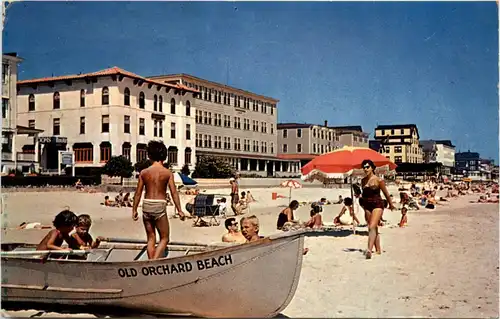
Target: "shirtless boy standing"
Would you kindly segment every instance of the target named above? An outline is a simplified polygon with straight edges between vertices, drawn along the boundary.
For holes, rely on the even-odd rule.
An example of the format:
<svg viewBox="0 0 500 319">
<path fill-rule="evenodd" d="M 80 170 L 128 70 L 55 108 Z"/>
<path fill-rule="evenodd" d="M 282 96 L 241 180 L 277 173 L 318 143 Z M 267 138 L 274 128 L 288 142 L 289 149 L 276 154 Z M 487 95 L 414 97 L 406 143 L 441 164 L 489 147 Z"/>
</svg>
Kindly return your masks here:
<svg viewBox="0 0 500 319">
<path fill-rule="evenodd" d="M 174 181 L 174 177 L 171 171 L 163 166 L 163 162 L 167 159 L 167 149 L 163 142 L 159 141 L 150 141 L 147 150 L 149 159 L 154 163 L 150 167 L 141 171 L 134 199 L 132 217 L 134 221 L 138 221 L 138 214 L 137 210 L 142 194 L 143 189 L 145 186 L 145 196 L 143 200 L 143 220 L 147 236 L 147 251 L 149 259 L 156 259 L 163 257 L 169 240 L 169 223 L 167 215 L 167 207 L 166 194 L 168 185 L 176 208 L 181 220 L 185 220 L 186 216 L 182 211 L 180 201 Z M 157 247 L 155 249 L 156 239 L 156 229 L 161 237 Z"/>
</svg>

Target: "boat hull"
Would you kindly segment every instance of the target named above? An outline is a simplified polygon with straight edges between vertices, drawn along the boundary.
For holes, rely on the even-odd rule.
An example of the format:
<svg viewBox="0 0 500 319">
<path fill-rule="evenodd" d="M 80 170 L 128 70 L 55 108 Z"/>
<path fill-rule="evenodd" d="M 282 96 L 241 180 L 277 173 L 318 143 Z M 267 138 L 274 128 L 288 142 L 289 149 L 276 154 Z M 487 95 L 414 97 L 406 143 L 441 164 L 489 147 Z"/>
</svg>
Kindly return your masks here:
<svg viewBox="0 0 500 319">
<path fill-rule="evenodd" d="M 204 317 L 273 317 L 283 310 L 289 303 L 293 297 L 300 277 L 304 237 L 300 234 L 224 248 L 208 252 L 176 258 L 147 261 L 115 262 L 96 262 L 49 259 L 45 261 L 37 259 L 2 257 L 2 302 L 30 302 L 69 305 L 92 305 L 122 307 L 150 313 L 184 313 Z"/>
</svg>

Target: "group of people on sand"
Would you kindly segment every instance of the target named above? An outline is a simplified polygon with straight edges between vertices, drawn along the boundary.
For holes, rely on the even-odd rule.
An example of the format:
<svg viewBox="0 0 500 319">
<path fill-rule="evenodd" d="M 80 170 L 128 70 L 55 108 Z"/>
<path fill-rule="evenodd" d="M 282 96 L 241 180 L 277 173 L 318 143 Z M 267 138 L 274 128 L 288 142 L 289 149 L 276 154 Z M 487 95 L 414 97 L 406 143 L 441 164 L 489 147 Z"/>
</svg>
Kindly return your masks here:
<svg viewBox="0 0 500 319">
<path fill-rule="evenodd" d="M 250 191 L 243 191 L 239 194 L 239 184 L 240 178 L 239 174 L 235 174 L 229 181 L 231 189 L 230 193 L 231 201 L 231 209 L 235 215 L 244 215 L 243 211 L 249 207 L 249 204 L 256 201 Z"/>
<path fill-rule="evenodd" d="M 365 220 L 368 226 L 369 234 L 368 238 L 367 249 L 364 253 L 367 259 L 372 259 L 373 247 L 378 255 L 382 253 L 378 228 L 384 221 L 382 217 L 384 208 L 395 209 L 392 199 L 384 183 L 374 172 L 376 168 L 375 164 L 370 160 L 363 160 L 362 167 L 366 176 L 362 179 L 361 188 L 363 190 L 354 191 L 354 195 L 360 206 L 364 210 Z M 321 215 L 322 207 L 327 200 L 323 197 L 319 202 L 315 202 L 311 205 L 310 218 L 307 222 L 301 223 L 294 218 L 294 211 L 298 209 L 299 205 L 298 201 L 292 200 L 288 206 L 279 213 L 277 221 L 277 229 L 287 231 L 306 227 L 314 229 L 322 228 L 324 226 Z M 355 226 L 361 223 L 354 213 L 354 199 L 347 197 L 342 200 L 344 205 L 339 214 L 334 219 L 334 225 L 339 225 L 344 224 L 342 220 L 344 216 L 352 220 Z M 405 225 L 407 221 L 406 210 L 405 210 L 400 223 L 401 225 Z M 382 199 L 381 192 L 383 193 L 386 199 Z"/>
<path fill-rule="evenodd" d="M 109 196 L 105 196 L 103 205 L 109 207 L 132 207 L 132 202 L 133 202 L 129 192 L 128 192 L 124 194 L 124 190 L 120 190 L 117 196 L 115 196 L 114 200 L 115 201 L 111 200 Z"/>
</svg>

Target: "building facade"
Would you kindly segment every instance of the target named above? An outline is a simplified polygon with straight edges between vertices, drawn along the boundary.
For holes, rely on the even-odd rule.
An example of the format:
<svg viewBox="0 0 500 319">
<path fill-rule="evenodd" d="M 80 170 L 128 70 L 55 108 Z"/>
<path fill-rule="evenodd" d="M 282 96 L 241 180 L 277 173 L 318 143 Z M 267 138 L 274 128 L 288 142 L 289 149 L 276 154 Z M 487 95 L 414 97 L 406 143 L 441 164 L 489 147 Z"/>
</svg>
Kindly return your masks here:
<svg viewBox="0 0 500 319">
<path fill-rule="evenodd" d="M 450 177 L 452 169 L 455 167 L 455 146 L 448 140 L 421 140 L 420 144 L 422 148 L 423 156 L 423 163 L 441 163 L 442 165 L 441 173 Z"/>
<path fill-rule="evenodd" d="M 364 147 L 369 148 L 369 142 L 368 140 L 369 134 L 363 131 L 361 126 L 335 126 L 330 128 L 335 130 L 338 137 L 339 137 L 339 141 L 340 145 L 345 146 L 360 147 Z"/>
<path fill-rule="evenodd" d="M 285 160 L 277 158 L 278 150 L 277 119 L 277 105 L 279 101 L 275 99 L 186 74 L 175 74 L 150 77 L 150 79 L 164 83 L 168 83 L 197 90 L 201 93 L 196 100 L 196 144 L 198 156 L 215 156 L 223 158 L 229 162 L 242 174 L 266 176 L 287 176 L 300 174 L 300 162 L 293 160 Z"/>
<path fill-rule="evenodd" d="M 26 126 L 22 126 L 22 123 L 18 123 L 16 114 L 18 109 L 17 102 L 17 92 L 16 88 L 18 68 L 18 64 L 23 60 L 14 53 L 7 53 L 2 56 L 2 164 L 1 170 L 2 174 L 6 174 L 11 170 L 16 169 L 27 172 L 31 169 L 34 170 L 38 164 L 33 153 L 23 153 L 17 151 L 18 141 L 20 137 L 27 136 L 35 136 L 42 132 L 39 130 L 31 129 Z"/>
<path fill-rule="evenodd" d="M 461 175 L 465 177 L 469 178 L 474 181 L 481 181 L 490 180 L 492 177 L 493 164 L 491 160 L 485 160 L 480 158 L 480 153 L 475 152 L 466 151 L 468 152 L 460 152 L 455 154 L 455 171 L 457 175 Z"/>
<path fill-rule="evenodd" d="M 280 123 L 277 125 L 278 129 L 278 156 L 284 159 L 291 159 L 300 160 L 302 165 L 304 165 L 315 157 L 321 154 L 332 151 L 340 147 L 339 137 L 336 130 L 328 126 L 328 122 L 326 120 L 324 125 L 296 123 Z"/>
<path fill-rule="evenodd" d="M 423 153 L 419 141 L 419 134 L 417 126 L 414 124 L 404 124 L 402 125 L 380 125 L 375 128 L 375 132 L 374 139 L 380 143 L 380 152 L 393 162 L 396 163 L 423 163 Z"/>
<path fill-rule="evenodd" d="M 74 151 L 76 170 L 83 175 L 93 167 L 101 167 L 111 156 L 122 155 L 135 163 L 147 158 L 147 143 L 151 140 L 163 140 L 168 148 L 168 161 L 172 164 L 174 169 L 180 169 L 185 163 L 191 168 L 195 165 L 196 109 L 194 101 L 198 91 L 190 88 L 148 79 L 116 67 L 92 73 L 18 81 L 18 99 L 17 120 L 19 125 L 43 130 L 36 142 L 28 138 L 22 143 L 18 143 L 19 150 L 24 153 L 35 153 L 40 162 L 42 171 L 57 171 L 59 167 L 58 151 Z"/>
</svg>

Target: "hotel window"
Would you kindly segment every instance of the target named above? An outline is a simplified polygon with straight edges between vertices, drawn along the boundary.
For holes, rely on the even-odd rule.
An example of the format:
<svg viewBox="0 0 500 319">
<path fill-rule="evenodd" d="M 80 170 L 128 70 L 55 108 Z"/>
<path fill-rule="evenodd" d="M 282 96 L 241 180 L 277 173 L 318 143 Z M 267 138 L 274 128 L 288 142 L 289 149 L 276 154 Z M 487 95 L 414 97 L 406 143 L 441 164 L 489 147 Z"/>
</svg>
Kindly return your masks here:
<svg viewBox="0 0 500 319">
<path fill-rule="evenodd" d="M 313 143 L 313 153 L 316 153 L 317 152 L 316 145 L 317 144 Z"/>
<path fill-rule="evenodd" d="M 7 63 L 3 63 L 2 66 L 2 83 L 5 84 L 7 83 L 7 81 L 9 73 L 9 65 Z"/>
<path fill-rule="evenodd" d="M 297 129 L 297 138 L 302 138 L 302 129 Z"/>
<path fill-rule="evenodd" d="M 173 122 L 171 122 L 171 134 L 170 134 L 172 139 L 175 139 L 176 137 L 176 130 L 175 123 Z"/>
<path fill-rule="evenodd" d="M 109 91 L 108 87 L 103 87 L 102 92 L 102 105 L 109 105 Z"/>
<path fill-rule="evenodd" d="M 53 135 L 55 136 L 60 135 L 60 119 L 58 118 L 54 118 L 53 121 Z"/>
<path fill-rule="evenodd" d="M 102 142 L 100 145 L 100 162 L 107 162 L 111 157 L 111 144 L 108 142 Z"/>
<path fill-rule="evenodd" d="M 202 147 L 201 134 L 198 134 L 197 132 L 196 137 L 196 144 L 195 142 L 196 147 Z"/>
<path fill-rule="evenodd" d="M 145 119 L 143 118 L 139 118 L 139 135 L 145 135 Z"/>
<path fill-rule="evenodd" d="M 297 152 L 300 153 L 302 152 L 302 144 L 297 144 Z"/>
<path fill-rule="evenodd" d="M 190 124 L 186 124 L 186 140 L 191 140 L 191 126 Z"/>
<path fill-rule="evenodd" d="M 144 109 L 145 109 L 145 96 L 144 92 L 140 92 L 139 97 L 139 108 Z"/>
<path fill-rule="evenodd" d="M 270 134 L 273 135 L 274 135 L 274 124 L 271 124 L 270 130 Z"/>
<path fill-rule="evenodd" d="M 288 134 L 288 133 L 287 129 L 284 129 L 283 132 L 283 138 L 287 138 Z"/>
<path fill-rule="evenodd" d="M 170 113 L 172 114 L 176 114 L 176 110 L 175 99 L 172 98 L 170 104 Z"/>
<path fill-rule="evenodd" d="M 288 151 L 288 149 L 287 144 L 283 144 L 283 153 L 287 153 Z"/>
<path fill-rule="evenodd" d="M 159 121 L 158 134 L 159 137 L 163 137 L 163 121 Z"/>
<path fill-rule="evenodd" d="M 192 153 L 191 148 L 187 147 L 186 149 L 185 147 L 185 158 L 184 163 L 189 165 L 190 163 L 191 165 L 191 155 Z"/>
<path fill-rule="evenodd" d="M 190 116 L 191 114 L 191 105 L 190 101 L 186 101 L 186 116 Z"/>
<path fill-rule="evenodd" d="M 325 153 L 324 152 L 324 145 L 321 145 L 321 154 Z"/>
<path fill-rule="evenodd" d="M 109 133 L 109 115 L 103 115 L 102 118 L 102 133 Z"/>
<path fill-rule="evenodd" d="M 124 118 L 124 133 L 126 133 L 130 134 L 130 116 L 125 115 Z"/>
<path fill-rule="evenodd" d="M 272 105 L 270 111 L 271 115 L 275 114 L 274 113 L 274 109 L 275 105 Z"/>
<path fill-rule="evenodd" d="M 7 118 L 7 116 L 9 105 L 9 100 L 4 98 L 2 98 L 2 118 Z"/>
<path fill-rule="evenodd" d="M 83 88 L 80 92 L 80 107 L 85 107 L 85 91 Z"/>
<path fill-rule="evenodd" d="M 400 156 L 395 156 L 395 163 L 402 163 L 402 157 Z"/>
<path fill-rule="evenodd" d="M 129 88 L 125 88 L 124 93 L 124 105 L 129 106 L 130 106 L 130 92 Z"/>
<path fill-rule="evenodd" d="M 177 147 L 173 146 L 170 146 L 168 149 L 168 162 L 174 165 L 176 165 L 178 162 L 178 151 Z"/>
<path fill-rule="evenodd" d="M 397 153 L 401 153 L 402 151 L 402 147 L 400 146 L 395 146 L 394 148 L 394 152 Z"/>
<path fill-rule="evenodd" d="M 274 143 L 271 143 L 270 150 L 271 153 L 274 153 Z"/>
<path fill-rule="evenodd" d="M 400 129 L 400 134 L 403 135 L 404 133 L 404 129 Z"/>
<path fill-rule="evenodd" d="M 158 110 L 159 112 L 163 112 L 163 105 L 162 107 L 163 102 L 163 98 L 160 94 L 158 102 Z"/>
<path fill-rule="evenodd" d="M 391 129 L 391 135 L 394 135 L 394 129 Z"/>
<path fill-rule="evenodd" d="M 158 120 L 154 120 L 154 125 L 153 136 L 156 137 L 158 136 Z"/>
<path fill-rule="evenodd" d="M 85 134 L 85 117 L 80 117 L 80 134 Z"/>
<path fill-rule="evenodd" d="M 28 107 L 28 111 L 35 111 L 35 98 L 34 94 L 30 94 L 28 99 L 29 103 Z"/>
<path fill-rule="evenodd" d="M 34 129 L 35 129 L 35 120 L 29 120 L 28 125 L 29 128 Z"/>
<path fill-rule="evenodd" d="M 153 108 L 154 112 L 157 112 L 158 110 L 158 97 L 155 93 L 154 98 L 154 103 Z"/>
<path fill-rule="evenodd" d="M 59 92 L 55 92 L 53 96 L 53 109 L 60 109 L 60 94 Z"/>
<path fill-rule="evenodd" d="M 211 125 L 212 125 L 212 113 L 210 112 L 208 112 L 208 124 Z"/>
<path fill-rule="evenodd" d="M 131 159 L 131 144 L 127 142 L 124 142 L 122 145 L 122 156 L 123 156 L 129 160 Z"/>
<path fill-rule="evenodd" d="M 81 162 L 92 163 L 93 161 L 93 145 L 90 143 L 75 143 L 73 146 L 73 150 L 75 157 L 75 162 Z"/>
</svg>

